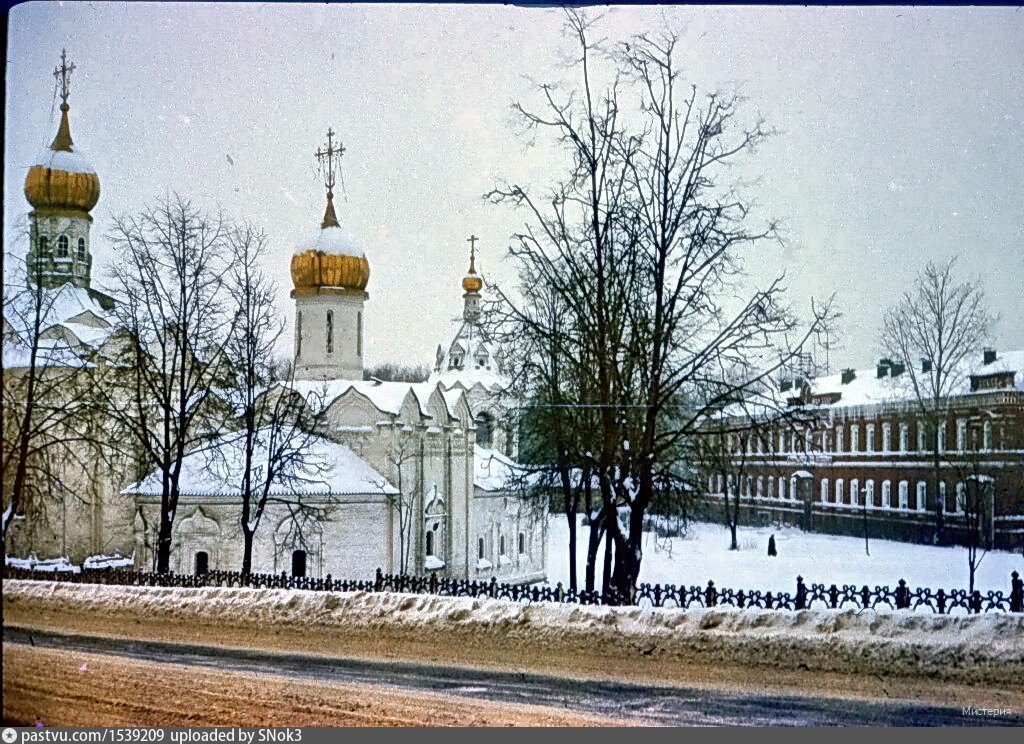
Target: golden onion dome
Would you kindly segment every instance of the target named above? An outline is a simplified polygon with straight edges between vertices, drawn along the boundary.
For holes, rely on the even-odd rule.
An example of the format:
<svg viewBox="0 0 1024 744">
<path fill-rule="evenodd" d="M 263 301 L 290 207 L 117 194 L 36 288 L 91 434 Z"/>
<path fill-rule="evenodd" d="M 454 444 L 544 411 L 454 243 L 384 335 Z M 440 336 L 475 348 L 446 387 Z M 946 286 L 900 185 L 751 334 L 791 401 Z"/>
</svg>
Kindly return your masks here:
<svg viewBox="0 0 1024 744">
<path fill-rule="evenodd" d="M 474 272 L 471 272 L 464 277 L 462 281 L 462 286 L 465 292 L 479 292 L 483 286 L 483 281 L 481 277 Z"/>
<path fill-rule="evenodd" d="M 369 263 L 364 253 L 349 233 L 340 227 L 334 212 L 332 198 L 329 193 L 327 210 L 320 231 L 314 236 L 298 244 L 291 261 L 291 276 L 296 290 L 317 289 L 323 287 L 335 287 L 365 291 L 370 273 Z"/>
<path fill-rule="evenodd" d="M 68 106 L 65 102 L 61 105 L 62 117 L 58 132 L 52 144 L 32 164 L 25 179 L 24 192 L 29 203 L 36 209 L 70 210 L 87 212 L 95 206 L 100 196 L 100 183 L 97 174 L 81 153 L 76 151 L 71 138 L 68 120 Z"/>
</svg>

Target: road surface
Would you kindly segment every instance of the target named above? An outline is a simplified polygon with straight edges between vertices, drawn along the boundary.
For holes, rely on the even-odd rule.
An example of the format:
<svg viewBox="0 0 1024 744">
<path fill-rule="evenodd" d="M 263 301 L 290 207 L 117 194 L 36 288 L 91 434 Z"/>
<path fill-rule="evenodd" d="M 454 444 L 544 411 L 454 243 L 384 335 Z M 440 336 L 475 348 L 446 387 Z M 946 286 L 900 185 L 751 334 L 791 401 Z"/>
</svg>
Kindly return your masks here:
<svg viewBox="0 0 1024 744">
<path fill-rule="evenodd" d="M 393 689 L 436 693 L 502 703 L 538 705 L 595 716 L 656 725 L 738 725 L 769 726 L 837 725 L 904 726 L 1023 725 L 1021 714 L 999 718 L 964 717 L 961 708 L 905 703 L 717 691 L 694 688 L 599 681 L 411 663 L 383 662 L 158 642 L 63 634 L 9 626 L 4 629 L 4 644 L 18 644 L 245 673 L 272 674 L 300 680 L 382 686 Z"/>
</svg>

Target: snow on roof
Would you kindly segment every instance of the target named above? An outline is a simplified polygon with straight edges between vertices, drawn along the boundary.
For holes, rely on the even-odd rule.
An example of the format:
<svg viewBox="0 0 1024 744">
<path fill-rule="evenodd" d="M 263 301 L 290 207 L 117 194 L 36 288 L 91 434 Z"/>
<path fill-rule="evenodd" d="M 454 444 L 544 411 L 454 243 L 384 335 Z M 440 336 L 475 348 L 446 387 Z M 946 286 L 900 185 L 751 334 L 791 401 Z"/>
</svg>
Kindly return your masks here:
<svg viewBox="0 0 1024 744">
<path fill-rule="evenodd" d="M 59 367 L 84 369 L 96 366 L 82 358 L 80 354 L 62 339 L 40 339 L 37 345 L 36 362 L 37 369 L 52 367 Z M 20 339 L 5 339 L 3 344 L 2 363 L 4 369 L 28 369 L 31 363 L 29 346 Z"/>
<path fill-rule="evenodd" d="M 444 400 L 451 415 L 457 418 L 458 405 L 460 400 L 465 400 L 472 416 L 472 409 L 463 389 L 459 387 L 453 387 L 446 390 L 442 385 L 441 393 Z"/>
<path fill-rule="evenodd" d="M 496 450 L 474 445 L 474 486 L 488 492 L 508 490 L 515 488 L 526 474 L 525 469 L 513 460 Z"/>
<path fill-rule="evenodd" d="M 914 395 L 910 382 L 909 371 L 905 371 L 895 377 L 888 375 L 878 378 L 876 367 L 856 371 L 854 379 L 843 385 L 841 373 L 812 379 L 808 381 L 812 395 L 840 393 L 840 398 L 831 407 L 839 408 L 851 406 L 907 401 L 913 399 Z M 1014 389 L 1024 390 L 1024 350 L 999 353 L 995 361 L 985 365 L 980 355 L 972 356 L 954 375 L 958 384 L 954 394 L 961 395 L 970 394 L 970 376 L 991 374 L 1003 372 L 1015 372 Z M 800 392 L 786 391 L 782 395 L 796 395 Z"/>
<path fill-rule="evenodd" d="M 295 255 L 299 255 L 309 251 L 317 251 L 328 255 L 349 256 L 361 258 L 366 256 L 354 237 L 342 227 L 327 227 L 319 230 L 313 235 L 299 242 L 294 251 Z"/>
<path fill-rule="evenodd" d="M 467 390 L 479 384 L 489 391 L 495 392 L 508 386 L 508 381 L 500 372 L 498 346 L 490 341 L 478 323 L 463 320 L 446 353 L 439 348 L 439 354 L 434 370 L 427 381 L 433 383 L 440 383 L 447 389 L 460 386 Z"/>
<path fill-rule="evenodd" d="M 350 495 L 355 494 L 398 494 L 397 489 L 383 476 L 346 446 L 319 436 L 296 435 L 294 446 L 306 445 L 304 462 L 297 465 L 293 472 L 277 477 L 270 490 L 271 495 L 312 494 Z M 193 451 L 184 458 L 179 489 L 184 495 L 218 496 L 241 496 L 240 485 L 243 468 L 243 439 L 237 432 L 223 437 L 204 452 Z M 161 495 L 161 476 L 158 471 L 124 490 L 124 494 Z M 259 429 L 255 459 L 257 466 L 267 457 L 268 429 Z M 258 484 L 262 468 L 252 471 Z"/>
<path fill-rule="evenodd" d="M 72 147 L 73 151 L 53 150 L 48 148 L 39 154 L 32 162 L 29 167 L 36 166 L 42 166 L 54 170 L 58 170 L 75 173 L 85 173 L 96 174 L 95 170 L 77 147 Z"/>
<path fill-rule="evenodd" d="M 436 389 L 436 385 L 420 383 L 334 379 L 325 381 L 297 380 L 281 384 L 290 387 L 306 397 L 323 395 L 323 401 L 325 408 L 351 390 L 364 396 L 381 412 L 398 416 L 408 396 L 412 395 L 424 417 L 431 417 L 428 406 L 430 394 Z"/>
</svg>

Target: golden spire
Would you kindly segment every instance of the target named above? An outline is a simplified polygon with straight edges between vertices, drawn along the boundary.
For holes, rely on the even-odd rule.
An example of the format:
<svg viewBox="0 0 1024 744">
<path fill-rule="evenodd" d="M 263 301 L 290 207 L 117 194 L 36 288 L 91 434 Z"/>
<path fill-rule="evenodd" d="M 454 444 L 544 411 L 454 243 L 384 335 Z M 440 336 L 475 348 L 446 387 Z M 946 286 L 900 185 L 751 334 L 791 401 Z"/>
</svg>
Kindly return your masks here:
<svg viewBox="0 0 1024 744">
<path fill-rule="evenodd" d="M 482 279 L 477 274 L 475 268 L 475 242 L 480 239 L 472 234 L 467 240 L 471 247 L 469 272 L 464 278 L 462 282 L 463 289 L 467 292 L 479 292 L 483 285 Z"/>
<path fill-rule="evenodd" d="M 75 65 L 67 63 L 66 49 L 62 49 L 61 66 L 55 69 L 53 74 L 60 86 L 60 93 L 62 100 L 60 107 L 62 113 L 60 125 L 56 137 L 49 148 L 55 151 L 72 151 L 73 141 L 71 137 L 68 118 L 69 105 L 68 100 L 70 89 L 70 75 L 75 69 Z"/>
<path fill-rule="evenodd" d="M 324 176 L 324 183 L 327 190 L 327 204 L 321 228 L 340 227 L 333 205 L 333 187 L 335 183 L 335 171 L 337 167 L 336 159 L 340 162 L 340 157 L 346 151 L 340 141 L 336 148 L 333 143 L 334 131 L 329 127 L 327 134 L 327 142 L 326 149 L 320 148 L 315 153 L 321 172 Z"/>
</svg>

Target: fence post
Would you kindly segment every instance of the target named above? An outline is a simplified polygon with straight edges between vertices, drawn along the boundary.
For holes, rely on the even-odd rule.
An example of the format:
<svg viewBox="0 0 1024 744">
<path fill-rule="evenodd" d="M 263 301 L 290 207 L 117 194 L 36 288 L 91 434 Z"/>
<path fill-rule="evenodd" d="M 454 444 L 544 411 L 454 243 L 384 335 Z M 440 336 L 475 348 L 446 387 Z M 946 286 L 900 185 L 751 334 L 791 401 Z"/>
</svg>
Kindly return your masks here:
<svg viewBox="0 0 1024 744">
<path fill-rule="evenodd" d="M 979 590 L 975 590 L 971 597 L 970 605 L 975 614 L 980 614 L 982 609 L 981 604 L 981 595 Z"/>
<path fill-rule="evenodd" d="M 1021 579 L 1017 571 L 1012 571 L 1011 576 L 1010 612 L 1024 612 L 1024 580 Z"/>
<path fill-rule="evenodd" d="M 806 588 L 802 576 L 797 576 L 797 586 L 795 598 L 795 610 L 801 610 L 806 609 Z"/>
<path fill-rule="evenodd" d="M 900 579 L 895 593 L 896 609 L 905 609 L 909 608 L 910 604 L 909 590 L 904 579 Z"/>
</svg>

